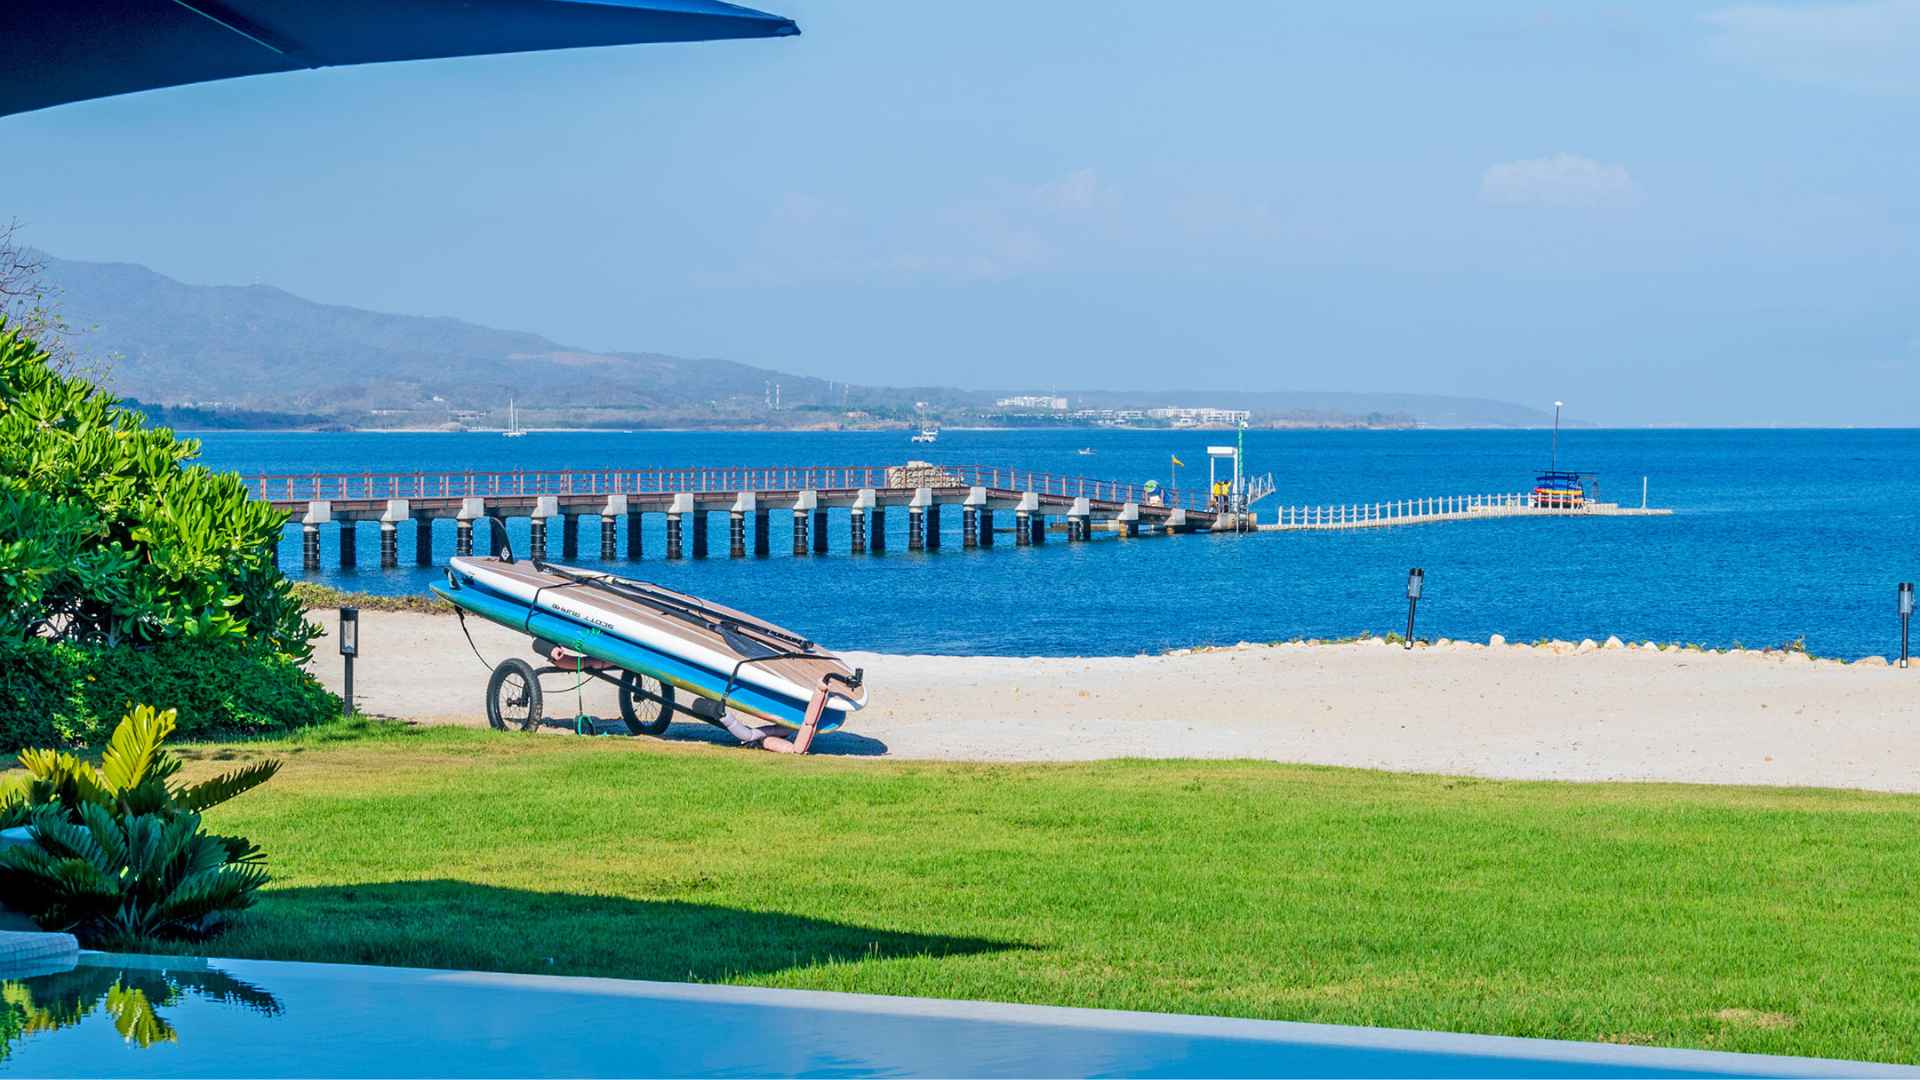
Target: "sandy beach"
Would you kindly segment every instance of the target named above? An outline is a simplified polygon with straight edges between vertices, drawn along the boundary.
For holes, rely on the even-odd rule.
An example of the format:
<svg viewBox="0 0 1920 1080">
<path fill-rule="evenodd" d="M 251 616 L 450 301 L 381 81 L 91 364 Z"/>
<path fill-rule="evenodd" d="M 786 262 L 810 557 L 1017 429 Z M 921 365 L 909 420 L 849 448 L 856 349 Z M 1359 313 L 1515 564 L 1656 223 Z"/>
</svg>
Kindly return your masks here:
<svg viewBox="0 0 1920 1080">
<path fill-rule="evenodd" d="M 1788 653 L 1711 653 L 1626 646 L 1439 644 L 1409 650 L 1377 642 L 1259 645 L 1114 658 L 1013 658 L 846 654 L 866 670 L 872 703 L 843 731 L 821 739 L 815 752 L 852 756 L 1003 762 L 1141 757 L 1240 758 L 1521 779 L 1652 780 L 1920 791 L 1920 668 L 1902 670 L 1874 662 L 1846 664 Z M 487 672 L 449 614 L 363 611 L 355 696 L 364 712 L 421 722 L 484 725 L 483 693 Z M 470 618 L 474 642 L 489 663 L 525 651 L 526 638 Z M 332 641 L 317 641 L 314 669 L 337 692 L 341 665 Z M 570 681 L 557 676 L 548 693 L 548 715 L 574 715 Z M 592 683 L 583 700 L 590 715 L 617 717 L 612 692 Z M 677 722 L 668 739 L 726 741 L 718 731 L 700 722 Z"/>
</svg>

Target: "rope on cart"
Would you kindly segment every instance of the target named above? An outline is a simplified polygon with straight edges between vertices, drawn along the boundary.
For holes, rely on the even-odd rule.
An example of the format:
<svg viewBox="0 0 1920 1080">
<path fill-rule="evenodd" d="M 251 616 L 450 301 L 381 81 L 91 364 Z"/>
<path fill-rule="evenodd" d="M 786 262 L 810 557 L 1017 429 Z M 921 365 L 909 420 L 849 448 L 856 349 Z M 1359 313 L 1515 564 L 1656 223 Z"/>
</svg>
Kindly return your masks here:
<svg viewBox="0 0 1920 1080">
<path fill-rule="evenodd" d="M 464 635 L 473 653 L 480 662 L 491 672 L 495 666 L 485 660 L 472 639 L 470 631 L 467 626 L 465 617 L 466 613 L 464 609 L 456 606 L 454 610 Z"/>
<path fill-rule="evenodd" d="M 584 697 L 582 689 L 585 679 L 583 671 L 584 654 L 575 652 L 577 682 L 575 687 L 576 697 L 576 708 L 575 727 L 576 735 L 595 734 L 591 720 L 584 711 Z"/>
</svg>

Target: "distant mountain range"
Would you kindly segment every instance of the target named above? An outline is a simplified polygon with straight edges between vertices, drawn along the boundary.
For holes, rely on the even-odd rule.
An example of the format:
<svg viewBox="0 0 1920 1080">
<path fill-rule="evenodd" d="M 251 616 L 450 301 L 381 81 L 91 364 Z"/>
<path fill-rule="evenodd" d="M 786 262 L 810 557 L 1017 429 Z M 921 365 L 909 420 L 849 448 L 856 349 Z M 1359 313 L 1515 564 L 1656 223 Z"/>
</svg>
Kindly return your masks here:
<svg viewBox="0 0 1920 1080">
<path fill-rule="evenodd" d="M 994 405 L 1005 393 L 936 387 L 861 387 L 717 359 L 692 359 L 648 352 L 598 352 L 566 346 L 532 333 L 489 328 L 451 318 L 388 314 L 312 302 L 270 286 L 203 286 L 186 284 L 136 264 L 83 262 L 46 257 L 46 274 L 68 322 L 87 331 L 76 344 L 85 355 L 111 358 L 111 389 L 187 426 L 218 426 L 223 419 L 248 426 L 495 426 L 503 421 L 507 399 L 516 397 L 528 425 L 707 426 L 810 427 L 910 423 L 918 405 L 948 422 L 1050 423 L 1048 416 L 1010 414 Z M 1074 409 L 1209 406 L 1252 410 L 1256 423 L 1346 426 L 1538 426 L 1551 420 L 1545 413 L 1506 402 L 1432 395 L 1186 391 L 1065 391 Z M 780 409 L 769 408 L 770 388 L 777 383 Z"/>
</svg>

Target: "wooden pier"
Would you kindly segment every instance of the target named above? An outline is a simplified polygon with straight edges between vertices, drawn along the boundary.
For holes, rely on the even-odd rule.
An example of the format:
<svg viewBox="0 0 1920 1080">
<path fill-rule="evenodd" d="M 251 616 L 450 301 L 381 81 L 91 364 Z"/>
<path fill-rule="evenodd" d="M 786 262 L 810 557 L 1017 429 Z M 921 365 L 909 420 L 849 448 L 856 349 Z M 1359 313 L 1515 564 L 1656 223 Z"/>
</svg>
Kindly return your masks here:
<svg viewBox="0 0 1920 1080">
<path fill-rule="evenodd" d="M 889 539 L 885 521 L 889 508 L 906 514 L 908 550 L 937 550 L 943 542 L 942 510 L 960 514 L 960 542 L 966 549 L 994 545 L 996 514 L 1012 515 L 1012 542 L 1021 546 L 1045 542 L 1050 517 L 1064 522 L 1068 542 L 1087 541 L 1098 527 L 1128 536 L 1235 528 L 1237 516 L 1217 511 L 1203 494 L 1010 468 L 913 463 L 897 466 L 560 470 L 264 475 L 250 480 L 255 495 L 294 515 L 303 527 L 303 564 L 309 571 L 320 567 L 320 529 L 337 526 L 341 566 L 357 565 L 357 525 L 378 523 L 380 566 L 399 565 L 399 526 L 410 521 L 416 564 L 431 565 L 435 521 L 452 520 L 457 555 L 474 551 L 474 523 L 488 517 L 529 517 L 531 557 L 578 558 L 580 518 L 597 518 L 599 558 L 620 558 L 623 520 L 626 559 L 641 559 L 644 515 L 664 514 L 666 559 L 708 556 L 711 514 L 725 514 L 729 556 L 769 555 L 771 513 L 789 514 L 794 556 L 824 554 L 832 520 L 843 521 L 853 553 L 884 551 Z"/>
<path fill-rule="evenodd" d="M 322 528 L 337 526 L 341 566 L 356 566 L 359 524 L 377 523 L 380 567 L 400 565 L 400 525 L 410 523 L 415 564 L 432 565 L 435 522 L 453 521 L 455 554 L 474 554 L 474 524 L 487 518 L 528 517 L 532 558 L 579 558 L 581 517 L 597 519 L 597 554 L 602 561 L 642 559 L 645 514 L 664 515 L 665 559 L 709 556 L 712 514 L 724 514 L 728 556 L 770 555 L 772 513 L 788 514 L 793 556 L 826 554 L 830 527 L 844 528 L 851 553 L 879 553 L 888 545 L 887 511 L 904 513 L 908 550 L 938 550 L 943 544 L 943 511 L 959 514 L 959 541 L 964 548 L 991 547 L 1007 530 L 995 527 L 1000 515 L 1011 515 L 1013 544 L 1044 544 L 1050 531 L 1062 531 L 1067 542 L 1085 542 L 1098 530 L 1130 537 L 1203 531 L 1305 531 L 1385 527 L 1513 517 L 1651 515 L 1672 511 L 1593 503 L 1574 508 L 1541 504 L 1532 493 L 1446 496 L 1375 503 L 1278 507 L 1267 519 L 1221 511 L 1202 493 L 1008 468 L 910 463 L 898 466 L 561 470 L 262 475 L 250 481 L 255 495 L 292 514 L 303 528 L 303 568 L 320 569 Z M 1250 491 L 1272 491 L 1264 477 Z"/>
</svg>

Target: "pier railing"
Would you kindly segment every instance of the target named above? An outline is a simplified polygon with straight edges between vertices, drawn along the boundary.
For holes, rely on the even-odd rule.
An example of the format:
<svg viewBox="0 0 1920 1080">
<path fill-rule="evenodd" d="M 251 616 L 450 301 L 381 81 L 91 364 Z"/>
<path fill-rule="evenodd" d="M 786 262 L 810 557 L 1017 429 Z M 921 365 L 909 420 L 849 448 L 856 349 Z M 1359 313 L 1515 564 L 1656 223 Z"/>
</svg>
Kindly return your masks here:
<svg viewBox="0 0 1920 1080">
<path fill-rule="evenodd" d="M 1473 515 L 1499 516 L 1546 509 L 1567 509 L 1562 506 L 1542 501 L 1533 493 L 1462 495 L 1421 498 L 1364 504 L 1336 504 L 1313 506 L 1282 506 L 1276 509 L 1272 524 L 1281 529 L 1335 529 L 1433 521 Z"/>
<path fill-rule="evenodd" d="M 249 481 L 254 494 L 262 499 L 285 502 L 563 495 L 711 493 L 728 492 L 840 491 L 897 487 L 981 487 L 1114 503 L 1131 502 L 1206 511 L 1209 498 L 1202 492 L 1160 488 L 1150 491 L 1143 484 L 988 465 L 917 465 L 907 466 L 704 467 L 633 469 L 484 470 L 286 474 L 259 474 Z"/>
</svg>

